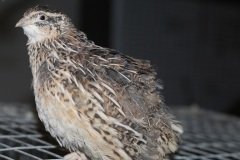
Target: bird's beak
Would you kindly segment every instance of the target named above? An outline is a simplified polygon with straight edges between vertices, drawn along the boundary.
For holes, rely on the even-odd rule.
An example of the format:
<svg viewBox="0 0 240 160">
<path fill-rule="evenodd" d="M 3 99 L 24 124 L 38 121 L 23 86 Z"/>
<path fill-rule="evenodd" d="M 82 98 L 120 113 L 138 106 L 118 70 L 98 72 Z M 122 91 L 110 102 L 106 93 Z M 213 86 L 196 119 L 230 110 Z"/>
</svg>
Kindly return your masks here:
<svg viewBox="0 0 240 160">
<path fill-rule="evenodd" d="M 16 23 L 15 27 L 22 27 L 24 24 L 23 18 L 21 19 Z"/>
<path fill-rule="evenodd" d="M 16 27 L 21 27 L 26 26 L 28 21 L 23 17 L 23 18 L 19 20 L 15 26 Z"/>
</svg>

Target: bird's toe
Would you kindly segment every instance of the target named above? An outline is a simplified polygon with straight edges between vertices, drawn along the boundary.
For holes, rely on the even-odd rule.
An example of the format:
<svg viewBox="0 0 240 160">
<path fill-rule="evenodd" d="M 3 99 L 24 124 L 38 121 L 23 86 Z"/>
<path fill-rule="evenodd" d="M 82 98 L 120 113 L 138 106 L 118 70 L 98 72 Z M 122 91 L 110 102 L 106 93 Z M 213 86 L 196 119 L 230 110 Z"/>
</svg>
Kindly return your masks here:
<svg viewBox="0 0 240 160">
<path fill-rule="evenodd" d="M 80 152 L 73 152 L 64 156 L 63 160 L 88 160 L 86 156 L 84 156 L 86 155 Z"/>
</svg>

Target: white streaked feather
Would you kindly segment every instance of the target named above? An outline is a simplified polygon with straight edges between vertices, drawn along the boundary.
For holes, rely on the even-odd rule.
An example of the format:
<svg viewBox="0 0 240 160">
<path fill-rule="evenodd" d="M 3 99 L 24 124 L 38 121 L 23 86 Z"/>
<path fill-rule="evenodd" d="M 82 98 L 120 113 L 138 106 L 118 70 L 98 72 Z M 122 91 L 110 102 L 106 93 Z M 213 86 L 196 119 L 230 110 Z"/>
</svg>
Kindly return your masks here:
<svg viewBox="0 0 240 160">
<path fill-rule="evenodd" d="M 129 82 L 131 82 L 131 80 L 125 76 L 125 75 L 120 72 L 117 72 L 122 76 Z"/>
<path fill-rule="evenodd" d="M 145 143 L 147 143 L 145 139 L 144 141 L 143 135 L 130 127 L 130 126 L 122 124 L 123 123 L 119 122 L 120 121 L 112 117 L 109 117 L 109 118 L 113 123 L 126 129 L 132 132 L 136 135 L 136 137 L 140 138 L 142 142 L 143 141 Z"/>
<path fill-rule="evenodd" d="M 90 90 L 93 95 L 94 96 L 103 103 L 104 103 L 104 101 L 100 95 L 95 91 L 92 89 Z"/>
<path fill-rule="evenodd" d="M 53 51 L 49 54 L 53 55 L 54 58 L 59 59 L 59 56 L 55 50 Z"/>
<path fill-rule="evenodd" d="M 62 42 L 59 38 L 59 40 L 61 44 L 61 46 L 64 46 L 62 47 L 66 46 L 65 47 L 65 50 L 67 50 L 71 52 L 77 53 L 79 52 L 74 50 L 68 46 L 65 45 L 64 43 L 65 42 Z"/>
<path fill-rule="evenodd" d="M 88 84 L 98 89 L 98 90 L 103 91 L 102 87 L 97 83 L 93 82 L 88 82 Z"/>
<path fill-rule="evenodd" d="M 109 86 L 103 82 L 101 82 L 102 87 L 103 86 L 109 91 L 116 96 L 116 92 Z"/>
<path fill-rule="evenodd" d="M 93 76 L 91 77 L 95 77 L 95 75 L 91 72 L 93 71 L 90 71 L 87 67 L 87 71 Z"/>
<path fill-rule="evenodd" d="M 120 113 L 125 117 L 126 117 L 125 113 L 122 111 L 122 107 L 120 105 L 115 99 L 110 96 L 106 96 L 118 107 L 116 108 L 119 112 Z"/>
</svg>

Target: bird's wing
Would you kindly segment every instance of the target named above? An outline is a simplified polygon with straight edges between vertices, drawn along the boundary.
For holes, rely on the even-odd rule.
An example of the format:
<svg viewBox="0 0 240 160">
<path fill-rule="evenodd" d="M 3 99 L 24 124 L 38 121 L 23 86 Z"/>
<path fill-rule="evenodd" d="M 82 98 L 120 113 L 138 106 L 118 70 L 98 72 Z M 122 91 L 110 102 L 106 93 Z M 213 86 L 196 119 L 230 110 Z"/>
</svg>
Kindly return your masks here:
<svg viewBox="0 0 240 160">
<path fill-rule="evenodd" d="M 84 106 L 74 105 L 80 112 L 79 116 L 87 116 L 90 123 L 99 133 L 106 135 L 112 134 L 110 135 L 114 140 L 108 143 L 119 142 L 119 148 L 122 144 L 126 147 L 138 149 L 137 145 L 146 144 L 147 153 L 143 152 L 139 155 L 145 159 L 151 155 L 164 156 L 165 153 L 174 152 L 176 149 L 179 133 L 181 132 L 181 128 L 163 109 L 162 111 L 163 105 L 158 89 L 159 85 L 156 78 L 156 74 L 149 61 L 136 59 L 124 55 L 113 50 L 97 47 L 96 48 L 90 47 L 87 49 L 82 50 L 81 54 L 76 54 L 70 58 L 73 65 L 72 71 L 74 71 L 71 76 L 79 88 L 72 93 L 75 103 L 80 104 L 84 104 Z M 164 148 L 165 152 L 161 153 L 155 148 Z M 121 139 L 121 143 L 120 145 L 119 139 Z M 134 142 L 130 141 L 131 138 Z"/>
<path fill-rule="evenodd" d="M 75 58 L 75 60 L 81 59 L 82 66 L 80 66 L 81 72 L 76 78 L 77 80 L 84 81 L 84 86 L 88 91 L 102 106 L 106 113 L 116 118 L 119 114 L 124 117 L 141 118 L 147 114 L 155 110 L 160 108 L 161 100 L 158 89 L 160 86 L 156 78 L 156 72 L 152 67 L 149 61 L 136 59 L 122 54 L 114 50 L 103 48 L 97 47 L 86 50 L 87 54 L 81 54 L 82 58 Z M 82 75 L 84 71 L 85 75 Z"/>
</svg>

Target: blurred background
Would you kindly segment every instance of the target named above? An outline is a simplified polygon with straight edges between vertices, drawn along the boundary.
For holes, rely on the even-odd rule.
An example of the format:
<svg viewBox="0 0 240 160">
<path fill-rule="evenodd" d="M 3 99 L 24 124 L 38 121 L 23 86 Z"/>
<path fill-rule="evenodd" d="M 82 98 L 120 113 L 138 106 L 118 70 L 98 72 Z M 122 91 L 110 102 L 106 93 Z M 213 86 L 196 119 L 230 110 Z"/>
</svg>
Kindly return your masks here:
<svg viewBox="0 0 240 160">
<path fill-rule="evenodd" d="M 73 21 L 77 28 L 85 32 L 89 38 L 99 45 L 116 49 L 131 56 L 138 58 L 151 60 L 157 70 L 158 74 L 164 85 L 163 94 L 165 98 L 165 102 L 170 106 L 183 106 L 196 104 L 203 108 L 240 116 L 240 3 L 232 0 L 220 0 L 216 1 L 212 0 L 134 0 L 70 0 L 66 1 L 54 0 L 34 0 L 0 0 L 0 102 L 21 102 L 34 104 L 34 99 L 31 87 L 31 76 L 26 47 L 27 37 L 23 35 L 23 31 L 14 27 L 16 23 L 22 16 L 25 10 L 36 5 L 47 5 L 54 9 L 57 9 L 67 14 Z"/>
</svg>

